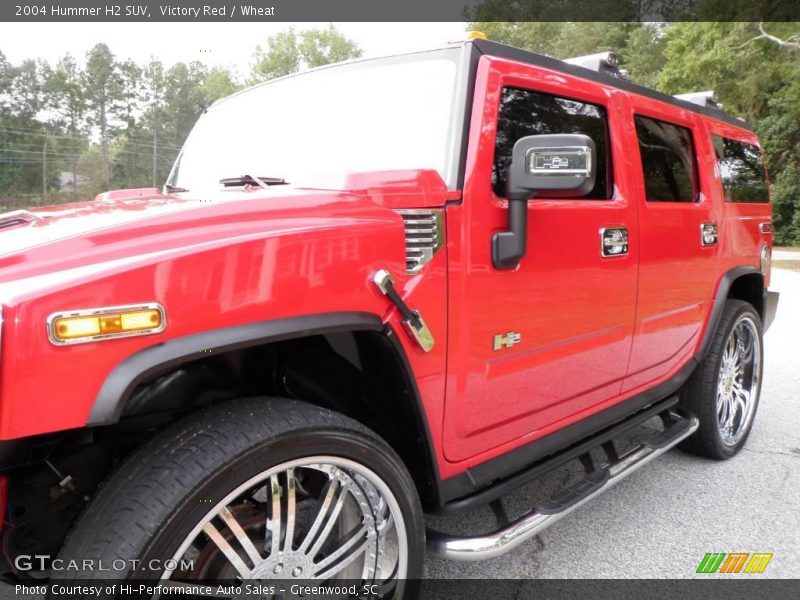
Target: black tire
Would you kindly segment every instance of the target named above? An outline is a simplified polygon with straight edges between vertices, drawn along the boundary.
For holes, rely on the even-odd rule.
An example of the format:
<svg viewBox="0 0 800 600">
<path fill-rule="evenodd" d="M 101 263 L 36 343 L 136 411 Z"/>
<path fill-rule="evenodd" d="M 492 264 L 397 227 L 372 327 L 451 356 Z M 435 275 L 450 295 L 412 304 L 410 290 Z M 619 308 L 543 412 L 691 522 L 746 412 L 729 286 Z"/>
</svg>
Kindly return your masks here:
<svg viewBox="0 0 800 600">
<path fill-rule="evenodd" d="M 407 580 L 419 580 L 422 574 L 425 541 L 423 515 L 415 487 L 403 463 L 393 450 L 374 433 L 353 420 L 337 413 L 301 402 L 270 398 L 251 398 L 227 402 L 193 414 L 171 425 L 129 456 L 91 501 L 69 535 L 59 555 L 66 565 L 73 559 L 80 564 L 89 559 L 105 566 L 140 561 L 144 566 L 154 559 L 163 561 L 173 557 L 180 544 L 209 511 L 240 485 L 268 469 L 305 457 L 330 456 L 362 465 L 378 477 L 392 493 L 404 521 L 408 551 Z M 160 572 L 123 570 L 100 574 L 95 571 L 67 571 L 54 575 L 59 580 L 103 578 L 158 579 Z"/>
<path fill-rule="evenodd" d="M 763 371 L 763 332 L 760 318 L 754 307 L 750 303 L 740 300 L 727 300 L 706 356 L 681 390 L 681 404 L 698 417 L 700 426 L 695 433 L 680 444 L 680 448 L 693 454 L 719 460 L 731 458 L 739 452 L 745 444 L 752 428 L 760 396 L 760 387 Z M 755 326 L 754 343 L 758 345 L 758 363 L 752 370 L 757 378 L 756 391 L 752 400 L 752 412 L 738 439 L 733 443 L 726 443 L 721 432 L 717 411 L 717 395 L 724 350 L 732 331 L 743 319 Z"/>
</svg>

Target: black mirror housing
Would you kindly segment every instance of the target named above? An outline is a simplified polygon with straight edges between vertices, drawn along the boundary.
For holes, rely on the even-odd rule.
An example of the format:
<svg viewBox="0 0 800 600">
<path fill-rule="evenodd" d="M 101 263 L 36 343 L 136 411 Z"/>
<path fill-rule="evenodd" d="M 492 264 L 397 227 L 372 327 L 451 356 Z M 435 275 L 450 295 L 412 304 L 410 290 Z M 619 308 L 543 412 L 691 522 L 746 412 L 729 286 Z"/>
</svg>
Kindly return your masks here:
<svg viewBox="0 0 800 600">
<path fill-rule="evenodd" d="M 522 137 L 515 143 L 512 153 L 512 160 L 507 179 L 507 196 L 510 200 L 527 199 L 545 192 L 552 197 L 578 197 L 586 195 L 594 188 L 597 168 L 597 157 L 595 144 L 590 137 L 580 134 L 545 134 Z"/>
<path fill-rule="evenodd" d="M 544 193 L 552 197 L 578 197 L 587 195 L 595 186 L 597 163 L 596 148 L 592 139 L 583 134 L 543 134 L 520 138 L 515 144 L 512 151 L 512 161 L 508 171 L 507 184 L 507 197 L 509 201 L 509 225 L 507 231 L 494 234 L 492 241 L 493 266 L 503 269 L 515 268 L 526 252 L 527 240 L 527 201 L 536 195 Z"/>
</svg>

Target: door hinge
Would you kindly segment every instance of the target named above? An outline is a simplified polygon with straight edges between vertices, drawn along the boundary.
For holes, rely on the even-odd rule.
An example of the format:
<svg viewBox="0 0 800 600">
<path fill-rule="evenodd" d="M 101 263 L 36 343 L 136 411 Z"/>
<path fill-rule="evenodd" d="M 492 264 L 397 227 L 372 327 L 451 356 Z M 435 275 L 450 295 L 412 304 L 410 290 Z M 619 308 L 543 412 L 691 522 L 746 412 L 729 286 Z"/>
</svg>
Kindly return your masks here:
<svg viewBox="0 0 800 600">
<path fill-rule="evenodd" d="M 388 270 L 383 269 L 376 272 L 372 277 L 372 282 L 380 292 L 390 300 L 396 307 L 402 315 L 402 322 L 408 333 L 419 345 L 424 352 L 430 352 L 434 346 L 434 339 L 424 320 L 418 310 L 411 309 L 398 294 L 394 287 L 394 280 Z"/>
</svg>

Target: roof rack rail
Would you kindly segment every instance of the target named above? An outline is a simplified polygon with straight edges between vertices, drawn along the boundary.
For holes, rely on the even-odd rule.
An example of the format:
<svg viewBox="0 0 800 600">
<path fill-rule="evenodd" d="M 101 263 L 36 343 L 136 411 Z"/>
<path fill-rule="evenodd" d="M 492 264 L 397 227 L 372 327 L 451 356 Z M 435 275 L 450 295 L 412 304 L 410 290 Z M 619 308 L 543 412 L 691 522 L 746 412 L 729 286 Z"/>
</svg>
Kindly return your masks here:
<svg viewBox="0 0 800 600">
<path fill-rule="evenodd" d="M 677 94 L 673 97 L 698 105 L 719 110 L 722 110 L 723 106 L 719 101 L 717 94 L 714 90 L 707 90 L 705 91 L 681 94 Z"/>
<path fill-rule="evenodd" d="M 627 79 L 628 75 L 627 70 L 619 68 L 619 58 L 616 52 L 610 51 L 564 59 L 564 62 L 579 66 L 616 77 Z"/>
</svg>

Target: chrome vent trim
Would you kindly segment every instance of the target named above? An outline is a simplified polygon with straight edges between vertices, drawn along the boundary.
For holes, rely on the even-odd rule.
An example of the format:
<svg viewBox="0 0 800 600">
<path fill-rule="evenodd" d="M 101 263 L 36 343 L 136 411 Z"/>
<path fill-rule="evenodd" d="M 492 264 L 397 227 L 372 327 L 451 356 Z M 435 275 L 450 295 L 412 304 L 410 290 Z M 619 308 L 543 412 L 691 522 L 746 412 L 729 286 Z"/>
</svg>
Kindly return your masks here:
<svg viewBox="0 0 800 600">
<path fill-rule="evenodd" d="M 26 210 L 17 210 L 0 214 L 0 229 L 9 228 L 30 223 L 38 220 L 41 218 Z"/>
<path fill-rule="evenodd" d="M 444 235 L 443 225 L 444 221 L 443 212 L 439 210 L 405 209 L 397 211 L 404 220 L 405 230 L 406 264 L 407 274 L 414 274 L 421 270 L 435 255 L 443 247 Z"/>
</svg>

